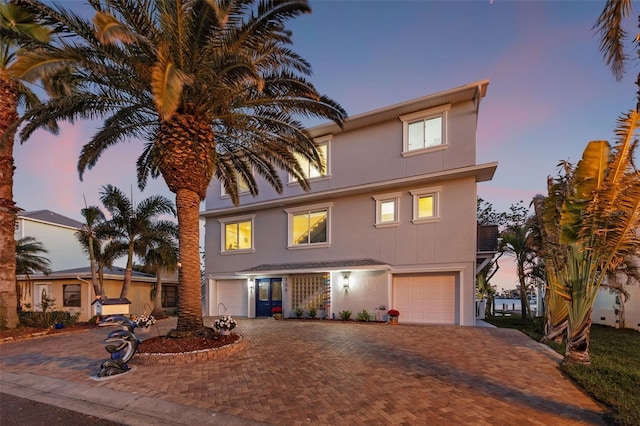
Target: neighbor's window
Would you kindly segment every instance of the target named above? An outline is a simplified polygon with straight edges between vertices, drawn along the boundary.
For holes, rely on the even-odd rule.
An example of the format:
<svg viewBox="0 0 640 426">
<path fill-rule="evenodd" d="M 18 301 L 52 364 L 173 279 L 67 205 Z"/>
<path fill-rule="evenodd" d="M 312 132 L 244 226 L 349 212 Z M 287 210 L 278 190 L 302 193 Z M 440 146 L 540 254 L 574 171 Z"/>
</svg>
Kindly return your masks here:
<svg viewBox="0 0 640 426">
<path fill-rule="evenodd" d="M 78 284 L 64 284 L 63 287 L 63 307 L 81 307 L 81 286 Z"/>
<path fill-rule="evenodd" d="M 441 188 L 430 188 L 413 191 L 410 192 L 413 197 L 413 223 L 427 222 L 437 220 L 439 216 L 438 207 L 438 195 Z"/>
<path fill-rule="evenodd" d="M 315 179 L 328 176 L 330 171 L 329 164 L 329 145 L 330 137 L 325 137 L 318 140 L 316 140 L 316 146 L 320 156 L 324 163 L 324 169 L 322 171 L 306 158 L 299 154 L 295 154 L 295 158 L 299 163 L 304 172 L 306 179 Z M 290 182 L 297 182 L 296 178 L 290 175 Z"/>
<path fill-rule="evenodd" d="M 400 193 L 395 193 L 389 194 L 378 195 L 373 197 L 376 202 L 376 221 L 375 226 L 380 227 L 391 226 L 399 224 L 399 203 Z"/>
<path fill-rule="evenodd" d="M 239 217 L 223 219 L 218 220 L 221 224 L 221 235 L 222 239 L 221 244 L 221 248 L 222 252 L 231 252 L 248 251 L 253 249 L 253 225 L 254 215 Z"/>
<path fill-rule="evenodd" d="M 330 243 L 329 233 L 330 208 L 331 204 L 323 204 L 314 206 L 285 210 L 288 215 L 289 241 L 289 247 L 296 247 L 325 246 Z"/>
<path fill-rule="evenodd" d="M 443 148 L 446 144 L 446 114 L 449 108 L 449 105 L 439 108 L 421 111 L 399 117 L 403 123 L 403 154 L 412 153 L 418 153 Z"/>
</svg>

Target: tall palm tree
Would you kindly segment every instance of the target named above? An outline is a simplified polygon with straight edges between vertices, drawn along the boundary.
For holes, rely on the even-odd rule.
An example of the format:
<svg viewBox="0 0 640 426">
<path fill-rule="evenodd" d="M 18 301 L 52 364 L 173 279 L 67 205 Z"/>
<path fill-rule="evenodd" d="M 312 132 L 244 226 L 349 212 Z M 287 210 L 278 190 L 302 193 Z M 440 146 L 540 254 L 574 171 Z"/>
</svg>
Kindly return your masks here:
<svg viewBox="0 0 640 426">
<path fill-rule="evenodd" d="M 190 334 L 203 328 L 200 284 L 199 229 L 199 206 L 214 175 L 220 179 L 234 202 L 238 202 L 238 178 L 242 179 L 254 195 L 258 193 L 256 174 L 280 192 L 283 187 L 279 171 L 284 170 L 298 179 L 304 189 L 310 188 L 295 155 L 301 156 L 322 170 L 323 161 L 310 135 L 295 117 L 301 116 L 329 119 L 341 125 L 347 114 L 335 101 L 319 94 L 306 77 L 311 74 L 311 66 L 290 48 L 292 34 L 285 27 L 287 20 L 311 11 L 306 0 L 186 0 L 179 2 L 171 0 L 91 0 L 90 4 L 96 11 L 93 24 L 58 7 L 51 8 L 35 0 L 24 0 L 47 24 L 77 35 L 73 38 L 61 38 L 50 44 L 48 52 L 25 52 L 14 75 L 33 81 L 38 79 L 63 81 L 73 88 L 66 97 L 54 97 L 45 106 L 31 112 L 20 135 L 25 138 L 47 121 L 91 117 L 104 117 L 104 125 L 83 148 L 78 165 L 80 174 L 93 167 L 107 148 L 123 140 L 136 139 L 147 143 L 138 162 L 138 185 L 144 188 L 147 178 L 162 175 L 170 190 L 175 193 L 179 227 L 179 255 L 181 264 L 177 334 Z"/>
<path fill-rule="evenodd" d="M 122 247 L 109 240 L 109 225 L 101 209 L 97 206 L 89 206 L 82 209 L 81 213 L 85 219 L 85 222 L 80 230 L 76 232 L 76 237 L 90 260 L 91 282 L 96 298 L 101 298 L 105 296 L 104 289 L 104 268 L 113 266 L 114 261 L 122 256 Z"/>
<path fill-rule="evenodd" d="M 165 197 L 157 195 L 146 198 L 136 205 L 130 200 L 123 191 L 111 185 L 102 186 L 101 201 L 112 217 L 102 224 L 102 234 L 110 240 L 109 244 L 113 246 L 115 251 L 127 255 L 127 260 L 120 298 L 126 298 L 130 287 L 133 267 L 133 258 L 136 253 L 142 254 L 146 252 L 147 246 L 152 236 L 165 234 L 165 221 L 161 221 L 159 217 L 164 214 L 170 214 L 175 216 L 175 209 L 173 203 Z"/>
<path fill-rule="evenodd" d="M 500 237 L 505 247 L 504 252 L 515 257 L 516 270 L 520 287 L 521 311 L 522 323 L 526 324 L 529 317 L 529 302 L 527 296 L 527 284 L 526 279 L 535 254 L 530 243 L 530 231 L 531 227 L 529 223 L 522 223 L 518 224 L 513 224 L 501 232 Z"/>
<path fill-rule="evenodd" d="M 104 214 L 98 206 L 88 206 L 80 211 L 85 220 L 81 229 L 76 232 L 76 237 L 81 244 L 84 250 L 88 254 L 90 261 L 90 268 L 92 284 L 96 297 L 100 297 L 104 295 L 102 285 L 98 278 L 96 261 L 96 257 L 102 253 L 102 245 L 100 239 L 96 235 L 97 227 L 106 221 Z"/>
<path fill-rule="evenodd" d="M 141 257 L 145 270 L 156 275 L 156 285 L 153 291 L 154 306 L 151 314 L 157 319 L 167 317 L 162 308 L 162 276 L 163 272 L 173 273 L 178 269 L 178 248 L 177 244 L 178 232 L 178 226 L 173 222 L 165 221 L 156 227 L 156 231 L 145 236 L 147 250 Z"/>
<path fill-rule="evenodd" d="M 0 3 L 0 318 L 3 327 L 14 328 L 19 324 L 15 283 L 15 271 L 16 263 L 15 252 L 16 244 L 14 236 L 17 209 L 13 200 L 13 177 L 14 169 L 13 148 L 17 122 L 19 117 L 18 108 L 22 106 L 28 108 L 39 103 L 37 97 L 17 79 L 9 74 L 10 68 L 14 65 L 16 58 L 16 50 L 21 46 L 30 45 L 38 41 L 47 41 L 49 36 L 47 29 L 35 23 L 34 16 L 13 4 L 4 2 Z"/>
<path fill-rule="evenodd" d="M 545 212 L 546 226 L 555 227 L 559 235 L 559 243 L 564 247 L 565 265 L 555 271 L 561 286 L 558 292 L 567 300 L 568 318 L 567 344 L 564 363 L 590 364 L 589 346 L 592 308 L 599 289 L 609 272 L 618 269 L 631 257 L 636 254 L 640 243 L 638 232 L 640 228 L 640 173 L 633 164 L 633 157 L 638 141 L 633 139 L 640 124 L 640 114 L 633 110 L 619 119 L 617 129 L 618 141 L 612 150 L 607 141 L 593 141 L 588 144 L 577 167 L 571 170 L 572 176 L 569 191 L 565 194 L 550 187 L 550 196 L 563 197 L 559 216 Z"/>
<path fill-rule="evenodd" d="M 51 272 L 50 265 L 50 260 L 42 255 L 48 252 L 42 243 L 34 238 L 28 236 L 17 240 L 15 249 L 16 269 L 15 271 L 16 275 L 23 274 L 27 276 L 27 281 L 29 281 L 29 275 L 33 273 L 41 273 L 48 274 Z M 23 289 L 17 285 L 17 279 L 15 284 L 16 292 L 16 300 L 19 306 L 22 297 Z"/>
</svg>

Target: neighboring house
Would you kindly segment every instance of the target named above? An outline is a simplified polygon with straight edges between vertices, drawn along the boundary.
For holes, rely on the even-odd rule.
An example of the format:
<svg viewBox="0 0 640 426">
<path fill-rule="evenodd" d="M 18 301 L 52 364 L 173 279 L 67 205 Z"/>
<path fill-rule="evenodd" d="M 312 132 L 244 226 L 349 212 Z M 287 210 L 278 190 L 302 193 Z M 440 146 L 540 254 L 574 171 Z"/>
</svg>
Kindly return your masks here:
<svg viewBox="0 0 640 426">
<path fill-rule="evenodd" d="M 627 298 L 620 292 L 612 290 L 607 287 L 601 287 L 598 292 L 593 308 L 591 317 L 593 323 L 611 326 L 617 328 L 628 328 L 640 331 L 640 284 L 633 281 L 629 284 L 624 284 L 623 287 L 629 296 Z M 634 268 L 640 267 L 640 251 L 639 255 L 635 257 Z M 619 274 L 619 279 L 621 283 L 625 283 L 628 278 L 623 274 Z"/>
<path fill-rule="evenodd" d="M 296 181 L 283 172 L 284 191 L 279 195 L 259 177 L 260 194 L 254 198 L 245 191 L 239 207 L 234 207 L 217 180 L 210 185 L 202 218 L 206 220 L 205 251 L 205 271 L 208 281 L 205 291 L 205 315 L 230 314 L 251 317 L 270 316 L 272 307 L 282 306 L 285 317 L 294 316 L 294 309 L 317 309 L 318 317 L 339 318 L 340 311 L 349 310 L 355 315 L 364 309 L 383 320 L 390 308 L 400 310 L 400 323 L 475 325 L 475 284 L 476 264 L 484 259 L 477 256 L 477 183 L 492 179 L 498 163 L 476 164 L 476 134 L 479 106 L 490 82 L 485 80 L 355 116 L 346 121 L 343 129 L 332 123 L 313 127 L 310 131 L 327 162 L 324 173 L 305 162 L 312 191 L 304 192 Z"/>
<path fill-rule="evenodd" d="M 86 321 L 95 315 L 95 308 L 92 303 L 96 299 L 91 282 L 90 267 L 82 268 L 57 271 L 48 275 L 40 274 L 30 274 L 28 278 L 24 275 L 18 275 L 18 284 L 22 287 L 21 292 L 22 296 L 21 303 L 24 307 L 34 310 L 40 310 L 43 293 L 55 300 L 54 309 L 80 313 L 79 320 Z M 132 280 L 127 299 L 131 302 L 128 313 L 136 315 L 144 313 L 150 314 L 153 307 L 153 300 L 151 296 L 151 290 L 157 279 L 153 275 L 133 271 Z M 107 298 L 118 298 L 121 290 L 124 277 L 124 267 L 105 268 L 104 275 L 104 287 Z M 162 284 L 163 288 L 163 308 L 168 311 L 174 311 L 177 306 L 177 275 L 172 278 L 165 277 Z"/>
<path fill-rule="evenodd" d="M 19 212 L 17 216 L 15 235 L 16 240 L 26 237 L 32 237 L 41 242 L 48 252 L 41 255 L 51 260 L 50 270 L 60 270 L 78 267 L 84 265 L 88 265 L 89 261 L 75 235 L 75 233 L 82 227 L 83 223 L 48 210 L 35 210 L 37 211 Z"/>
</svg>

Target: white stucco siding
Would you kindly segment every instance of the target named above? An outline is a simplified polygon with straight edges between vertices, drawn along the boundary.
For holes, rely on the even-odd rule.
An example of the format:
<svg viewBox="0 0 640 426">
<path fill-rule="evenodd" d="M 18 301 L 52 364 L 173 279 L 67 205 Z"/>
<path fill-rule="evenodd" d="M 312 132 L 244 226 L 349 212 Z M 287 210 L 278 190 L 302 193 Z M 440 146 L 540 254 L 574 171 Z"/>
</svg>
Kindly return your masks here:
<svg viewBox="0 0 640 426">
<path fill-rule="evenodd" d="M 82 250 L 82 248 L 75 236 L 76 229 L 68 227 L 22 219 L 21 222 L 21 228 L 16 238 L 20 238 L 30 236 L 42 243 L 48 252 L 43 255 L 51 261 L 50 269 L 54 271 L 77 268 L 89 265 L 89 260 Z"/>
<path fill-rule="evenodd" d="M 388 273 L 385 271 L 351 271 L 349 278 L 349 290 L 345 292 L 342 282 L 342 274 L 339 272 L 332 272 L 331 311 L 338 319 L 341 311 L 348 310 L 352 312 L 352 318 L 355 319 L 357 314 L 365 309 L 370 313 L 375 314 L 376 308 L 382 305 L 388 306 Z"/>
</svg>

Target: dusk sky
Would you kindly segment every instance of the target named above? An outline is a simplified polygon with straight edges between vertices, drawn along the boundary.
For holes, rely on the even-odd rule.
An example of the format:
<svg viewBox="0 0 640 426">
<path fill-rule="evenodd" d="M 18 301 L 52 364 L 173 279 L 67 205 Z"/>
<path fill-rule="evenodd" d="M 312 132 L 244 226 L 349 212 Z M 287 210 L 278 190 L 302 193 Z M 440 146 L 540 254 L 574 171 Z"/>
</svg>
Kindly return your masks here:
<svg viewBox="0 0 640 426">
<path fill-rule="evenodd" d="M 311 80 L 320 91 L 338 101 L 351 116 L 415 98 L 485 79 L 491 81 L 480 107 L 477 140 L 477 163 L 500 162 L 493 181 L 478 184 L 478 194 L 501 212 L 521 200 L 528 204 L 535 194 L 546 192 L 547 176 L 556 176 L 560 159 L 576 163 L 588 141 L 599 139 L 613 141 L 617 117 L 635 106 L 635 79 L 639 65 L 637 61 L 629 63 L 623 81 L 617 82 L 602 60 L 598 38 L 592 28 L 604 5 L 604 1 L 479 1 L 311 1 L 313 13 L 291 21 L 289 27 L 293 32 L 293 49 L 312 64 L 314 73 Z M 84 195 L 89 205 L 99 205 L 99 189 L 106 184 L 113 184 L 129 193 L 132 186 L 134 201 L 156 194 L 163 194 L 175 199 L 162 180 L 150 181 L 144 193 L 138 191 L 135 174 L 135 161 L 142 151 L 143 142 L 135 141 L 112 147 L 103 155 L 95 168 L 86 172 L 83 181 L 79 181 L 76 165 L 80 150 L 96 129 L 96 123 L 78 121 L 74 126 L 64 122 L 59 137 L 40 131 L 24 144 L 15 147 L 16 166 L 14 196 L 19 207 L 27 211 L 45 209 L 79 220 Z M 499 288 L 514 288 L 517 281 L 510 259 L 501 261 L 502 272 L 491 282 Z M 89 7 L 80 1 L 60 1 L 65 8 L 86 11 Z M 632 15 L 627 22 L 628 34 L 636 35 L 636 19 Z M 633 57 L 632 44 L 627 41 L 628 53 Z"/>
</svg>

